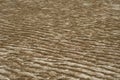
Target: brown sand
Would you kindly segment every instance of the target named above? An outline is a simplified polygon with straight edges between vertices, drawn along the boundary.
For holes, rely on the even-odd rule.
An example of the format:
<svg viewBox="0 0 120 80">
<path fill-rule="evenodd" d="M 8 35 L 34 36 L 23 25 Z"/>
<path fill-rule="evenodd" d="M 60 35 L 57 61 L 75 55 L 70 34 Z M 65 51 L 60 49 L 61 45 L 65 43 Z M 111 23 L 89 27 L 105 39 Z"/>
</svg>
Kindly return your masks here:
<svg viewBox="0 0 120 80">
<path fill-rule="evenodd" d="M 0 80 L 120 80 L 120 0 L 0 0 Z"/>
</svg>

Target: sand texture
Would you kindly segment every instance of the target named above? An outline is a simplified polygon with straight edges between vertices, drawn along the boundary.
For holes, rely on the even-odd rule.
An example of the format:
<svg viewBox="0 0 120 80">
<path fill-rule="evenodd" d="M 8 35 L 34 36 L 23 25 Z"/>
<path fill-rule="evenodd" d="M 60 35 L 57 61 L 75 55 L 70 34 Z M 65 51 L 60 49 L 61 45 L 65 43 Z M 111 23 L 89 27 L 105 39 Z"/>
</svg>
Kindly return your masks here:
<svg viewBox="0 0 120 80">
<path fill-rule="evenodd" d="M 120 0 L 0 0 L 0 80 L 120 80 Z"/>
</svg>

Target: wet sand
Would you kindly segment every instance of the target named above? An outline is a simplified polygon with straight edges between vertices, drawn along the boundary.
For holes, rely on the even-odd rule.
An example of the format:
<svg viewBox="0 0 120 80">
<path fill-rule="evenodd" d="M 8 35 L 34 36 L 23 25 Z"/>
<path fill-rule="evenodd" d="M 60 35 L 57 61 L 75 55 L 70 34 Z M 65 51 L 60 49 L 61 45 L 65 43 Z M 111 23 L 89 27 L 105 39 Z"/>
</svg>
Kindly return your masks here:
<svg viewBox="0 0 120 80">
<path fill-rule="evenodd" d="M 120 78 L 120 0 L 0 0 L 0 80 L 119 80 Z"/>
</svg>

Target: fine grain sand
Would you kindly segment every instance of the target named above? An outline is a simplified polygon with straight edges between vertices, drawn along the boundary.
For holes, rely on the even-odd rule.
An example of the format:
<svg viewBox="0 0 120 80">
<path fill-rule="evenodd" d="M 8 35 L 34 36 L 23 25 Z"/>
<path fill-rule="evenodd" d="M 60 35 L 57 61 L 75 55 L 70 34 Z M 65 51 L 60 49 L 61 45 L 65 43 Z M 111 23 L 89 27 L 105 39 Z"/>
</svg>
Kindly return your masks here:
<svg viewBox="0 0 120 80">
<path fill-rule="evenodd" d="M 0 0 L 0 80 L 120 80 L 120 0 Z"/>
</svg>

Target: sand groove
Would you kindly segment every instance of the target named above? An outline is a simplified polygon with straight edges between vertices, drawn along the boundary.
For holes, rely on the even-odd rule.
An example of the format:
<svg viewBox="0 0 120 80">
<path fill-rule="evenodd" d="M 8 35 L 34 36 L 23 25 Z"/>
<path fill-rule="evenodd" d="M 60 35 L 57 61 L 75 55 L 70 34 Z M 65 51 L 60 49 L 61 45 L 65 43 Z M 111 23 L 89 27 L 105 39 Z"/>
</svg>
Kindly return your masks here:
<svg viewBox="0 0 120 80">
<path fill-rule="evenodd" d="M 98 1 L 94 0 L 92 1 L 78 0 L 24 0 L 0 0 L 0 80 L 119 80 L 120 78 L 120 20 L 120 0 L 114 0 L 112 1 L 108 0 L 100 0 Z"/>
</svg>

